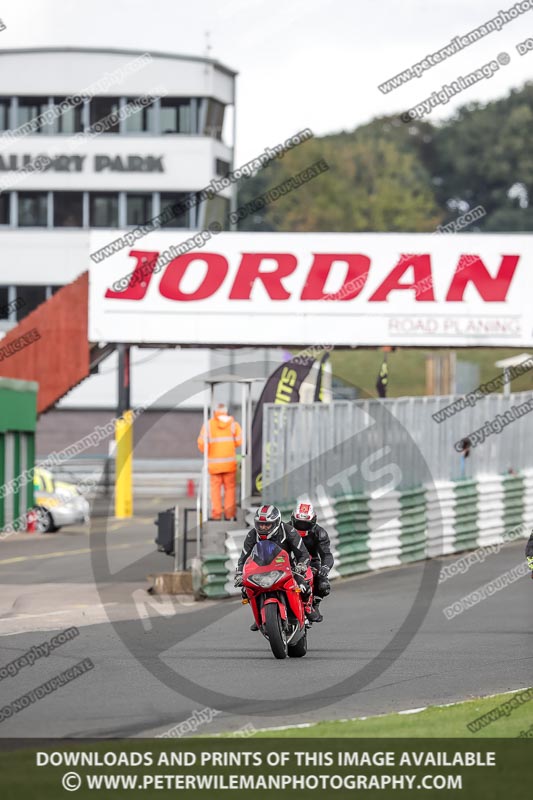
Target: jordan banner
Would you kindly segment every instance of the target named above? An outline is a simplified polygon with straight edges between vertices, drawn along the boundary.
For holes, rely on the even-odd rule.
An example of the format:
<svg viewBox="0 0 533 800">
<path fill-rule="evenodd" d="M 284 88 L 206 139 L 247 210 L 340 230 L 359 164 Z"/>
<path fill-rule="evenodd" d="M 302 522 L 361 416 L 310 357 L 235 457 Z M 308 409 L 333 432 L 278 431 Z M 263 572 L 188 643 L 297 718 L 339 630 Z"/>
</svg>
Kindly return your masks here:
<svg viewBox="0 0 533 800">
<path fill-rule="evenodd" d="M 374 346 L 469 347 L 533 347 L 533 329 L 531 325 L 533 240 L 530 234 L 496 234 L 326 233 L 222 232 L 206 247 L 199 232 L 177 242 L 175 231 L 157 230 L 130 244 L 133 232 L 127 232 L 110 242 L 110 230 L 90 232 L 90 251 L 83 260 L 90 262 L 89 341 L 207 346 L 279 346 L 297 349 L 324 344 L 324 331 L 331 347 Z"/>
<path fill-rule="evenodd" d="M 298 403 L 300 399 L 300 387 L 308 375 L 315 361 L 315 357 L 302 357 L 298 356 L 279 366 L 270 376 L 267 380 L 256 407 L 252 424 L 252 493 L 259 496 L 262 492 L 262 457 L 263 407 L 265 403 Z"/>
</svg>

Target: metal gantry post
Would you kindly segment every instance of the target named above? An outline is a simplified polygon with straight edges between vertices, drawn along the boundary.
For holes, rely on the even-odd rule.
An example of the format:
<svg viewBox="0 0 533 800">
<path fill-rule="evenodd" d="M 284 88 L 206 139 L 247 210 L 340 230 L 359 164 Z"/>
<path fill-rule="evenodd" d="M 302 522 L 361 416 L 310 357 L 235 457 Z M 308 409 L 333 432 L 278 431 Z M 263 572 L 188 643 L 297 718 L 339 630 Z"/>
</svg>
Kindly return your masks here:
<svg viewBox="0 0 533 800">
<path fill-rule="evenodd" d="M 245 488 L 245 498 L 251 498 L 252 492 L 252 410 L 252 382 L 248 381 L 246 384 L 246 403 L 247 407 L 246 414 L 246 430 L 247 452 L 248 469 L 247 470 L 247 482 Z"/>
<path fill-rule="evenodd" d="M 204 402 L 204 417 L 203 421 L 204 441 L 203 463 L 202 478 L 202 506 L 201 523 L 202 525 L 208 520 L 208 502 L 208 451 L 209 437 L 208 433 L 209 425 L 209 400 L 206 398 Z"/>
<path fill-rule="evenodd" d="M 241 422 L 242 434 L 241 457 L 241 509 L 244 509 L 248 480 L 247 476 L 250 468 L 248 455 L 247 404 L 246 384 L 244 381 L 241 385 Z"/>
<path fill-rule="evenodd" d="M 177 504 L 174 508 L 174 573 L 185 569 L 186 565 L 181 565 L 180 539 L 179 508 Z"/>
</svg>

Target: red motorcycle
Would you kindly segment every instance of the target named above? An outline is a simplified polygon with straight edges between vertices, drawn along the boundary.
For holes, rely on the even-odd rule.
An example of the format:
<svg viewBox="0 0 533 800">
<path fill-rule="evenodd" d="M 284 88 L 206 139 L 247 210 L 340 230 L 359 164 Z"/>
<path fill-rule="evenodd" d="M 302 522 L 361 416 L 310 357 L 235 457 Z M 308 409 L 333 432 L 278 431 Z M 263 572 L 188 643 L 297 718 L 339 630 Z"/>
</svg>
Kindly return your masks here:
<svg viewBox="0 0 533 800">
<path fill-rule="evenodd" d="M 243 585 L 246 595 L 242 602 L 251 605 L 255 621 L 261 632 L 269 641 L 274 656 L 279 659 L 305 656 L 307 651 L 307 628 L 309 624 L 306 619 L 305 609 L 311 607 L 312 598 L 310 594 L 302 600 L 302 589 L 294 577 L 288 553 L 271 540 L 260 540 L 254 547 L 244 566 L 243 573 Z M 306 579 L 312 575 L 309 569 Z"/>
</svg>

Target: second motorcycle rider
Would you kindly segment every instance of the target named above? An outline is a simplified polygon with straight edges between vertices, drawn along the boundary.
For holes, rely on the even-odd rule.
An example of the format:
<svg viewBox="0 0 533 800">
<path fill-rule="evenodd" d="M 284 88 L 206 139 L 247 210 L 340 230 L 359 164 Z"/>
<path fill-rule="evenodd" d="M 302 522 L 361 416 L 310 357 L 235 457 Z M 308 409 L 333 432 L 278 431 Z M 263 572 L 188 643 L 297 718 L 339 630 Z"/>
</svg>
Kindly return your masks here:
<svg viewBox="0 0 533 800">
<path fill-rule="evenodd" d="M 314 576 L 313 599 L 313 612 L 307 617 L 314 622 L 319 622 L 323 620 L 322 614 L 320 613 L 319 606 L 323 598 L 329 595 L 331 588 L 328 576 L 330 571 L 334 564 L 334 560 L 331 550 L 329 535 L 326 530 L 317 524 L 317 516 L 311 503 L 299 503 L 291 517 L 291 523 L 300 535 L 305 546 L 311 557 L 310 565 Z"/>
</svg>

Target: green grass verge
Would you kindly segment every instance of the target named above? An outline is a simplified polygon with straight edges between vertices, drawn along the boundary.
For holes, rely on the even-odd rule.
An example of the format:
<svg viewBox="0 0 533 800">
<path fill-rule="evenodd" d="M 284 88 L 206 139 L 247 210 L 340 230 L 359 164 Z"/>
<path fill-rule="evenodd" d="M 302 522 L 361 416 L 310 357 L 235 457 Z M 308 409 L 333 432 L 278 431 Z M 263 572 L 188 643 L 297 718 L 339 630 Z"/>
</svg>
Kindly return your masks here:
<svg viewBox="0 0 533 800">
<path fill-rule="evenodd" d="M 412 349 L 404 348 L 388 354 L 389 380 L 388 397 L 409 396 L 420 396 L 426 394 L 426 359 L 431 352 L 435 354 L 449 352 L 445 350 L 428 350 L 421 348 Z M 351 385 L 358 387 L 364 396 L 376 396 L 375 385 L 384 354 L 377 350 L 339 350 L 333 352 L 331 357 L 333 374 Z M 471 362 L 480 366 L 480 382 L 484 383 L 501 374 L 501 370 L 493 366 L 496 361 L 526 352 L 524 349 L 499 348 L 463 348 L 455 349 L 457 360 Z M 533 390 L 533 370 L 513 380 L 511 386 L 513 392 Z"/>
<path fill-rule="evenodd" d="M 10 752 L 0 752 L 1 800 L 20 800 L 31 796 L 42 800 L 55 800 L 68 794 L 61 786 L 62 776 L 69 771 L 78 772 L 81 776 L 96 775 L 174 774 L 182 771 L 172 766 L 160 766 L 159 753 L 179 750 L 200 753 L 214 749 L 250 750 L 249 736 L 235 743 L 231 733 L 222 737 L 200 737 L 180 739 L 152 739 L 102 740 L 95 743 L 49 740 L 33 746 L 20 743 L 23 749 Z M 401 739 L 405 738 L 450 739 L 450 747 L 454 747 L 453 739 L 473 737 L 466 724 L 521 695 L 514 693 L 469 701 L 445 708 L 432 707 L 420 713 L 409 715 L 394 714 L 358 720 L 321 722 L 308 728 L 292 728 L 282 731 L 258 732 L 253 739 L 295 739 L 298 743 L 302 738 L 339 739 L 367 738 L 366 748 L 372 747 L 370 739 Z M 35 750 L 70 751 L 77 750 L 103 753 L 142 753 L 148 751 L 154 753 L 153 765 L 142 766 L 112 766 L 100 767 L 65 765 L 37 767 Z M 507 715 L 496 719 L 476 734 L 480 738 L 503 739 L 521 736 L 526 731 L 533 735 L 533 712 L 531 702 L 524 702 Z M 131 798 L 140 795 L 145 800 L 166 795 L 151 786 L 133 790 L 124 788 L 92 790 L 84 783 L 75 796 L 81 800 L 91 797 Z M 502 763 L 512 766 L 511 776 L 519 771 L 511 762 L 513 753 L 517 753 L 518 742 L 510 743 L 511 755 L 505 750 L 506 744 L 499 748 Z M 192 793 L 186 792 L 183 797 L 196 797 L 200 800 L 213 800 L 214 792 L 200 790 Z M 526 769 L 530 751 L 524 752 L 524 744 L 520 743 L 520 768 Z M 496 795 L 485 790 L 474 795 L 486 799 L 505 796 L 500 792 Z M 266 752 L 271 749 L 267 742 L 258 742 L 252 749 Z M 526 793 L 509 792 L 512 797 L 530 797 L 530 790 L 528 785 Z M 389 742 L 388 749 L 403 747 Z M 232 767 L 226 767 L 223 772 L 231 772 Z M 209 774 L 210 768 L 206 767 L 203 772 Z M 533 689 L 527 693 L 533 698 Z"/>
<path fill-rule="evenodd" d="M 467 701 L 446 707 L 430 707 L 426 710 L 412 714 L 395 714 L 344 721 L 326 721 L 304 728 L 295 727 L 279 731 L 265 731 L 256 733 L 258 737 L 279 738 L 404 738 L 408 737 L 421 738 L 502 738 L 517 737 L 529 730 L 529 736 L 533 737 L 533 701 L 526 702 L 515 709 L 511 709 L 509 715 L 497 718 L 477 733 L 470 732 L 467 724 L 509 701 L 521 692 Z"/>
</svg>

